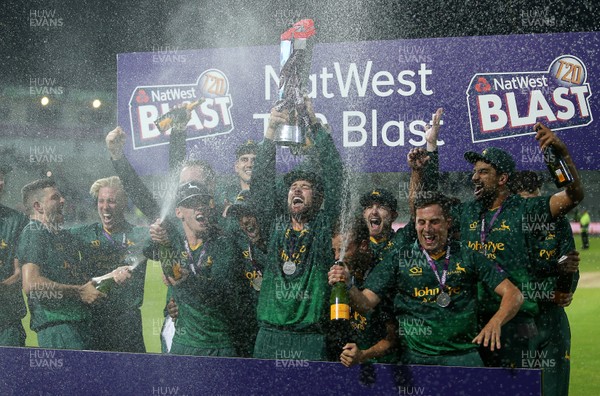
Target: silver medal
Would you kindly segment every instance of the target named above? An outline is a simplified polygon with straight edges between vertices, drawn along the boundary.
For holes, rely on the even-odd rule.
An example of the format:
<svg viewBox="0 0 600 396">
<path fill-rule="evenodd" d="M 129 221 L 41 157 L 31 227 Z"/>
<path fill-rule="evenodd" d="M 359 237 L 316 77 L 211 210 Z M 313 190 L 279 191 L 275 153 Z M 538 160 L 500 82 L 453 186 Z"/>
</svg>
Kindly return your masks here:
<svg viewBox="0 0 600 396">
<path fill-rule="evenodd" d="M 451 298 L 449 294 L 445 292 L 441 292 L 437 297 L 436 299 L 436 303 L 441 307 L 446 307 L 450 304 L 451 300 Z"/>
<path fill-rule="evenodd" d="M 260 291 L 261 289 L 262 282 L 263 278 L 262 275 L 257 275 L 252 281 L 252 286 L 256 291 Z"/>
<path fill-rule="evenodd" d="M 291 275 L 295 273 L 296 271 L 296 265 L 294 262 L 290 261 L 286 261 L 283 265 L 283 272 L 287 275 Z"/>
</svg>

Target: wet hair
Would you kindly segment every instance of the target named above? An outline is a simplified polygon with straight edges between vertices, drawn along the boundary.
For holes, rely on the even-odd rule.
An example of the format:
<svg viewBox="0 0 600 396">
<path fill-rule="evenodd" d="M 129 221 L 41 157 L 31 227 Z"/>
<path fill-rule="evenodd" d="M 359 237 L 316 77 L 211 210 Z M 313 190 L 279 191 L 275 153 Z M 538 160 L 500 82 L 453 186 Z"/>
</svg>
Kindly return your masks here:
<svg viewBox="0 0 600 396">
<path fill-rule="evenodd" d="M 537 173 L 533 171 L 526 170 L 515 173 L 510 183 L 510 188 L 511 192 L 517 194 L 523 191 L 525 191 L 531 194 L 535 193 L 538 189 L 542 187 L 542 180 L 538 177 Z"/>
<path fill-rule="evenodd" d="M 93 196 L 97 201 L 100 189 L 106 187 L 113 188 L 120 191 L 119 195 L 122 195 L 122 198 L 126 199 L 124 188 L 120 179 L 118 176 L 112 176 L 110 177 L 104 178 L 96 180 L 92 185 L 89 192 L 91 196 Z"/>
<path fill-rule="evenodd" d="M 361 214 L 357 214 L 351 217 L 351 222 L 347 225 L 338 220 L 334 228 L 333 236 L 346 232 L 350 234 L 354 240 L 354 242 L 358 245 L 364 240 L 369 240 L 370 236 L 370 232 L 366 222 Z"/>
<path fill-rule="evenodd" d="M 451 208 L 455 200 L 446 196 L 440 192 L 434 191 L 417 198 L 414 203 L 415 211 L 415 215 L 417 209 L 419 209 L 433 205 L 437 204 L 442 208 L 442 212 L 445 218 L 447 219 L 451 217 Z"/>
<path fill-rule="evenodd" d="M 310 182 L 312 185 L 313 190 L 317 199 L 323 199 L 324 195 L 324 188 L 322 180 L 320 176 L 317 172 L 310 170 L 305 169 L 305 167 L 301 166 L 284 175 L 284 182 L 288 190 L 290 189 L 291 185 L 295 182 L 299 180 L 304 180 Z"/>
<path fill-rule="evenodd" d="M 40 191 L 46 188 L 52 187 L 56 187 L 56 183 L 53 179 L 49 178 L 40 179 L 27 184 L 23 187 L 21 191 L 22 197 L 22 202 L 27 212 L 30 213 L 34 201 L 39 199 L 39 195 Z"/>
<path fill-rule="evenodd" d="M 185 168 L 197 168 L 202 170 L 205 175 L 205 180 L 197 180 L 207 185 L 212 185 L 213 187 L 216 183 L 216 174 L 214 170 L 210 164 L 204 161 L 195 159 L 187 159 L 181 163 L 181 171 Z"/>
<path fill-rule="evenodd" d="M 258 150 L 258 144 L 251 140 L 248 141 L 240 145 L 236 148 L 236 160 L 238 160 L 241 156 L 249 154 L 254 154 L 255 156 Z"/>
</svg>

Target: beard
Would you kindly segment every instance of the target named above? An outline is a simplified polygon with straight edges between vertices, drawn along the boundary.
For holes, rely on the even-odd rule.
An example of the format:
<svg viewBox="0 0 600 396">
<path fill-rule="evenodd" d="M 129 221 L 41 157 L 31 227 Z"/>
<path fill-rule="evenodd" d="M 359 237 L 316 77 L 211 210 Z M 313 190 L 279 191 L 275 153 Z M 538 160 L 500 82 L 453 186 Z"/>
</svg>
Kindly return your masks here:
<svg viewBox="0 0 600 396">
<path fill-rule="evenodd" d="M 498 191 L 496 190 L 484 190 L 480 196 L 475 199 L 482 204 L 482 207 L 487 209 L 491 208 L 494 202 L 498 196 Z"/>
</svg>

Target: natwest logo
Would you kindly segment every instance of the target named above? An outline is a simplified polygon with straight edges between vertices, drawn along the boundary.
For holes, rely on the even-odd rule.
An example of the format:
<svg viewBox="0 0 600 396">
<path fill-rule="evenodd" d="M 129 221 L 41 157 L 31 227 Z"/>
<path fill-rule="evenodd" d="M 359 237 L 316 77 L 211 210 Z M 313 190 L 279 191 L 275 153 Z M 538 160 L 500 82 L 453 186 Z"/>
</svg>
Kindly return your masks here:
<svg viewBox="0 0 600 396">
<path fill-rule="evenodd" d="M 583 62 L 577 57 L 570 55 L 563 55 L 552 61 L 547 71 L 496 73 L 477 74 L 473 76 L 466 92 L 473 142 L 478 142 L 501 139 L 534 133 L 532 126 L 541 121 L 553 130 L 582 127 L 590 124 L 593 120 L 589 103 L 591 91 L 587 78 L 587 71 Z"/>
<path fill-rule="evenodd" d="M 163 135 L 153 122 L 176 106 L 186 105 L 201 98 L 205 99 L 203 103 L 192 110 L 190 120 L 187 125 L 187 140 L 191 140 L 230 133 L 234 128 L 233 120 L 231 114 L 232 101 L 227 77 L 221 70 L 211 69 L 203 72 L 194 84 L 184 85 L 139 86 L 133 90 L 130 98 L 129 105 L 132 139 L 134 150 L 168 144 L 171 130 L 167 130 Z"/>
<path fill-rule="evenodd" d="M 196 88 L 184 89 L 176 88 L 163 89 L 165 90 L 157 89 L 151 91 L 151 95 L 152 101 L 158 101 L 165 102 L 163 101 L 186 100 L 191 100 L 196 98 Z"/>
</svg>

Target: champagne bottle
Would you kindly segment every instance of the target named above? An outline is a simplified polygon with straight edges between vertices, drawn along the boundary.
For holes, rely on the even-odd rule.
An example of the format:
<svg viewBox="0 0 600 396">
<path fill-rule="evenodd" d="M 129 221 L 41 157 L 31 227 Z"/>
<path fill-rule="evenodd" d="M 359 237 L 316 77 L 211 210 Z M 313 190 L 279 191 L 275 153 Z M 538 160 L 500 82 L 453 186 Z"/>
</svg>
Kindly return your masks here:
<svg viewBox="0 0 600 396">
<path fill-rule="evenodd" d="M 344 346 L 348 343 L 353 342 L 352 326 L 350 320 L 350 301 L 346 287 L 345 282 L 337 282 L 332 287 L 330 298 L 330 338 L 331 342 L 330 349 L 332 360 L 338 360 Z M 340 262 L 335 264 L 342 265 Z"/>
<path fill-rule="evenodd" d="M 560 271 L 557 279 L 556 288 L 557 291 L 563 293 L 570 293 L 572 286 L 574 278 L 574 273 L 569 273 Z M 566 260 L 568 256 L 562 256 L 558 261 L 559 264 Z"/>
<path fill-rule="evenodd" d="M 545 148 L 543 152 L 544 160 L 546 163 L 552 177 L 557 188 L 560 188 L 571 183 L 574 179 L 564 159 L 551 144 Z"/>
<path fill-rule="evenodd" d="M 92 278 L 92 281 L 96 289 L 101 292 L 107 294 L 112 288 L 116 283 L 113 276 L 110 273 L 99 277 Z"/>
<path fill-rule="evenodd" d="M 332 321 L 343 320 L 349 321 L 350 317 L 350 311 L 349 298 L 346 290 L 346 286 L 344 282 L 336 282 L 332 287 L 330 298 L 330 318 Z"/>
<path fill-rule="evenodd" d="M 172 127 L 174 123 L 183 123 L 188 121 L 187 111 L 190 111 L 204 102 L 204 98 L 197 99 L 198 100 L 188 104 L 184 107 L 177 108 L 170 111 L 166 113 L 157 119 L 156 119 L 154 123 L 161 133 L 164 133 Z"/>
</svg>

